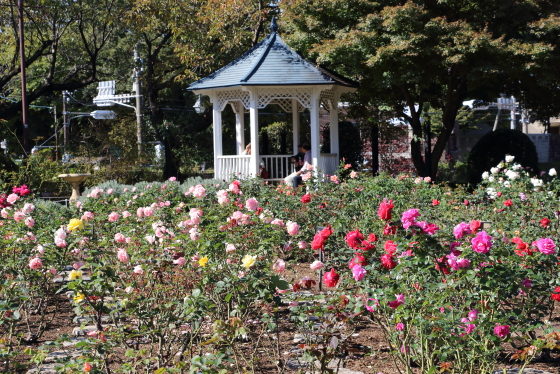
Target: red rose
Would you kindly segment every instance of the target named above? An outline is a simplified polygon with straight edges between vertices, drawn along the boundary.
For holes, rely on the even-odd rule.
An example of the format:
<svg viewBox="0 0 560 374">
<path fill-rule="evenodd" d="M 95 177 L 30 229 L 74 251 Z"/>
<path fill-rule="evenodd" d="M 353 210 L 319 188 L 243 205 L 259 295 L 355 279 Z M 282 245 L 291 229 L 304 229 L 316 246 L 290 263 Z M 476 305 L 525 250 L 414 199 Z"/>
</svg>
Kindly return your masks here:
<svg viewBox="0 0 560 374">
<path fill-rule="evenodd" d="M 540 224 L 543 228 L 547 228 L 551 222 L 548 218 L 542 218 L 544 219 L 540 220 Z"/>
<path fill-rule="evenodd" d="M 433 206 L 437 206 L 441 203 L 436 199 L 433 199 L 435 200 L 432 200 L 432 204 Z"/>
<path fill-rule="evenodd" d="M 318 234 L 316 234 L 311 244 L 312 249 L 316 250 L 321 249 L 321 250 L 324 249 L 325 240 Z"/>
<path fill-rule="evenodd" d="M 469 223 L 469 227 L 472 232 L 472 233 L 476 233 L 480 227 L 481 226 L 481 222 L 477 220 L 473 220 Z"/>
<path fill-rule="evenodd" d="M 336 272 L 334 268 L 332 268 L 330 272 L 325 273 L 323 277 L 323 281 L 327 287 L 335 287 L 337 284 L 339 280 L 340 276 Z"/>
<path fill-rule="evenodd" d="M 367 261 L 365 257 L 361 254 L 360 253 L 356 253 L 356 255 L 348 264 L 349 269 L 351 269 L 355 266 L 358 265 L 362 266 L 362 267 L 367 265 Z"/>
<path fill-rule="evenodd" d="M 497 192 L 497 197 L 501 197 L 502 195 L 502 193 L 501 192 Z"/>
<path fill-rule="evenodd" d="M 385 199 L 382 203 L 381 201 L 378 211 L 378 215 L 380 219 L 387 221 L 391 219 L 391 212 L 394 207 L 393 200 L 389 200 L 388 203 Z"/>
<path fill-rule="evenodd" d="M 364 238 L 361 232 L 357 229 L 353 231 L 351 231 L 346 235 L 345 239 L 348 245 L 352 248 L 358 248 L 362 242 Z"/>
<path fill-rule="evenodd" d="M 327 226 L 318 233 L 318 235 L 319 235 L 325 240 L 335 231 L 329 226 Z"/>
<path fill-rule="evenodd" d="M 372 243 L 377 241 L 377 238 L 375 234 L 374 233 L 370 233 L 372 234 L 369 234 L 368 239 L 368 241 Z"/>
<path fill-rule="evenodd" d="M 468 200 L 466 198 L 464 201 L 464 205 L 467 206 L 470 204 Z"/>
<path fill-rule="evenodd" d="M 383 235 L 394 235 L 396 233 L 397 227 L 395 226 L 386 225 L 384 228 Z"/>
<path fill-rule="evenodd" d="M 553 292 L 551 296 L 552 299 L 558 302 L 560 302 L 560 287 L 556 287 Z"/>
<path fill-rule="evenodd" d="M 396 264 L 390 254 L 386 253 L 381 258 L 381 263 L 384 268 L 389 269 L 396 267 Z"/>
<path fill-rule="evenodd" d="M 513 202 L 509 199 L 508 199 L 502 204 L 507 207 L 514 205 L 513 204 Z"/>
<path fill-rule="evenodd" d="M 393 243 L 395 242 L 391 240 L 387 240 L 384 245 L 384 249 L 386 252 L 388 254 L 392 256 L 395 254 L 397 247 L 396 243 Z"/>
<path fill-rule="evenodd" d="M 311 198 L 309 194 L 306 194 L 301 197 L 301 202 L 304 203 L 309 203 L 311 200 Z"/>
</svg>

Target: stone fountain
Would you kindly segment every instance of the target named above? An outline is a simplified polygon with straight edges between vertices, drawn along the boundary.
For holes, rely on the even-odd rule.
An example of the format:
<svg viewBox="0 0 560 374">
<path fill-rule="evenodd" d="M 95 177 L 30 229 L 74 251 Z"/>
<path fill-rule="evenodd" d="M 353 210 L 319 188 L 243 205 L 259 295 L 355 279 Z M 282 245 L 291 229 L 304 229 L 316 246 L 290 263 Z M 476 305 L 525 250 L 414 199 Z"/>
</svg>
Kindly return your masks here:
<svg viewBox="0 0 560 374">
<path fill-rule="evenodd" d="M 92 175 L 88 173 L 83 173 L 85 174 L 62 174 L 58 175 L 58 177 L 63 179 L 67 182 L 72 186 L 72 194 L 70 198 L 70 200 L 75 200 L 79 198 L 80 196 L 80 184 L 86 179 Z"/>
</svg>

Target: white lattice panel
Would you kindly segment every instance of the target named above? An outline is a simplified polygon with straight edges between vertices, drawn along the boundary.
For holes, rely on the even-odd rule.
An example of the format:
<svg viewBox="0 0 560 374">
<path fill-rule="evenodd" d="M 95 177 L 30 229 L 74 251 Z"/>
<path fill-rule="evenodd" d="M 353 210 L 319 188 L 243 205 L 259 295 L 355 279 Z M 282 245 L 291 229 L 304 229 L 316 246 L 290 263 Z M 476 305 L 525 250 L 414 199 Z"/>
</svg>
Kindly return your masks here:
<svg viewBox="0 0 560 374">
<path fill-rule="evenodd" d="M 280 106 L 286 113 L 291 113 L 292 111 L 292 106 L 291 99 L 273 99 L 275 100 L 270 100 L 272 101 L 268 104 L 276 104 Z"/>
<path fill-rule="evenodd" d="M 320 100 L 324 107 L 329 109 L 329 110 L 336 107 L 336 103 L 334 103 L 334 91 L 332 90 L 326 90 L 322 91 L 320 96 Z"/>
<path fill-rule="evenodd" d="M 240 101 L 247 110 L 250 104 L 250 93 L 246 91 L 242 91 L 238 90 L 234 91 L 233 90 L 229 91 L 220 91 L 217 93 L 218 105 L 221 111 L 229 101 Z"/>
<path fill-rule="evenodd" d="M 258 98 L 257 107 L 260 109 L 264 108 L 274 100 L 285 100 L 294 98 L 298 100 L 301 105 L 306 108 L 311 108 L 311 98 L 312 94 L 311 89 L 307 89 L 295 87 L 285 88 L 265 88 L 259 89 L 258 94 Z"/>
</svg>

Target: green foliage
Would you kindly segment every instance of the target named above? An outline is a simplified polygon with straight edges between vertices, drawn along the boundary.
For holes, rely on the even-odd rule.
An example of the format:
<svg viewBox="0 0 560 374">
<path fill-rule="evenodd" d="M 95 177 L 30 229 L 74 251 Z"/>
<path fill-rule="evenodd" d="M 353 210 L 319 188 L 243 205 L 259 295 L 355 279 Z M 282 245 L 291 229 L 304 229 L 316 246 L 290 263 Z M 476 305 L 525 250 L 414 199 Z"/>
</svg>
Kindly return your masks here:
<svg viewBox="0 0 560 374">
<path fill-rule="evenodd" d="M 527 135 L 518 130 L 503 129 L 486 133 L 475 145 L 469 155 L 467 160 L 468 168 L 468 181 L 473 187 L 482 180 L 482 173 L 489 170 L 505 159 L 506 155 L 515 156 L 515 161 L 532 173 L 536 174 L 539 170 L 538 165 L 538 154 L 535 145 Z"/>
</svg>

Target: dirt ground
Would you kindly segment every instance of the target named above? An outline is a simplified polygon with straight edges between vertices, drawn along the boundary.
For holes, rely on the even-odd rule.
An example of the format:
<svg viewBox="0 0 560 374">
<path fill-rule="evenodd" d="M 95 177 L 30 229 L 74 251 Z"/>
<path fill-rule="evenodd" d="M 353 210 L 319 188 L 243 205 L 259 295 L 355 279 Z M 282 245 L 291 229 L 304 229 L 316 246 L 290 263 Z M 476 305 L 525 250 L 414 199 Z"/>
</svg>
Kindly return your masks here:
<svg viewBox="0 0 560 374">
<path fill-rule="evenodd" d="M 400 372 L 389 354 L 389 348 L 384 341 L 382 332 L 376 327 L 365 319 L 359 320 L 347 341 L 351 352 L 342 358 L 344 363 L 343 367 L 369 374 L 374 373 L 395 374 Z M 298 344 L 294 343 L 295 327 L 286 320 L 289 313 L 288 306 L 282 306 L 279 314 L 286 317 L 281 325 L 279 339 L 267 339 L 269 346 L 262 347 L 254 354 L 259 360 L 256 372 L 261 373 L 272 373 L 279 372 L 276 361 L 276 357 L 281 356 L 280 366 L 284 366 L 284 372 L 290 374 L 309 372 L 306 368 L 286 364 L 297 363 L 296 354 Z M 27 344 L 23 342 L 15 350 L 22 351 L 27 347 L 36 348 L 46 342 L 55 340 L 64 334 L 71 335 L 76 324 L 72 323 L 74 316 L 71 304 L 63 294 L 56 296 L 59 307 L 54 319 L 50 322 L 46 331 L 37 342 Z M 553 351 L 548 359 L 538 358 L 529 364 L 528 367 L 554 373 L 560 373 L 560 352 Z M 301 279 L 304 275 L 316 280 L 318 275 L 309 268 L 309 264 L 301 264 L 290 268 L 287 279 Z M 515 352 L 510 348 L 502 358 L 497 369 L 512 368 L 518 368 L 522 366 L 521 362 L 512 361 L 509 356 Z M 240 342 L 240 349 L 249 354 L 253 348 L 248 343 Z M 119 364 L 119 357 L 124 351 L 120 352 L 115 350 L 113 368 L 117 368 Z M 560 308 L 556 309 L 553 320 L 560 325 Z M 28 357 L 22 354 L 16 360 L 23 364 L 27 364 Z M 318 286 L 314 285 L 308 291 L 315 294 L 320 293 Z M 17 326 L 20 332 L 27 331 L 25 324 L 21 323 Z M 20 370 L 10 369 L 7 373 L 27 372 Z M 30 320 L 32 325 L 36 321 L 32 315 Z"/>
</svg>

